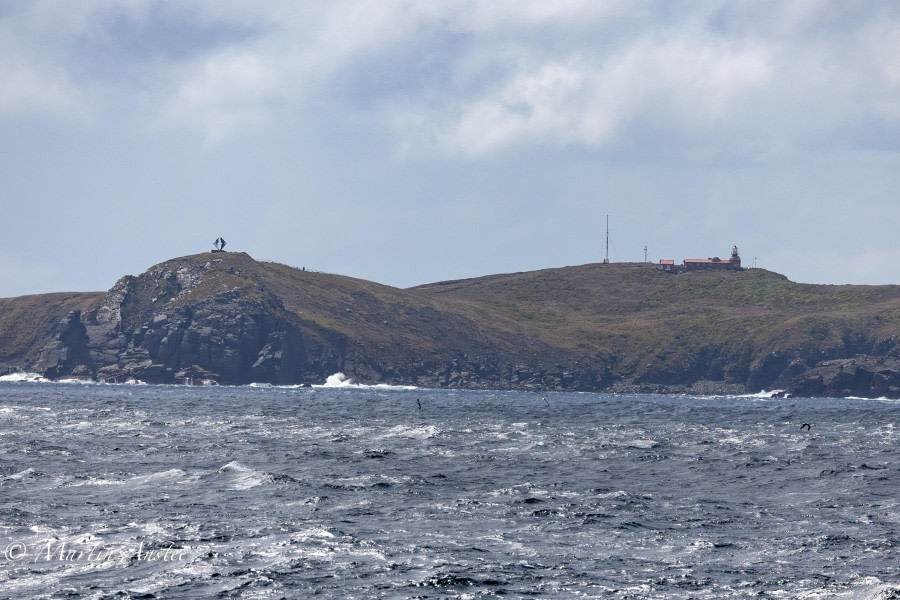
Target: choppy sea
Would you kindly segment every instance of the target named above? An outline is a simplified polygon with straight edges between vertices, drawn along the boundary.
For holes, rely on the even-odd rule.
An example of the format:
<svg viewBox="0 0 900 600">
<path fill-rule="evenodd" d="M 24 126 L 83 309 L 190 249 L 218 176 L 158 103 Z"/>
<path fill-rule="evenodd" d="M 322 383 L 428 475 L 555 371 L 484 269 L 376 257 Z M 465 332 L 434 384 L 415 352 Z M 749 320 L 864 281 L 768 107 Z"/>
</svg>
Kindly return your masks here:
<svg viewBox="0 0 900 600">
<path fill-rule="evenodd" d="M 881 400 L 579 394 L 354 388 L 205 387 L 0 383 L 0 598 L 520 598 L 803 598 L 900 599 L 900 403 Z"/>
</svg>

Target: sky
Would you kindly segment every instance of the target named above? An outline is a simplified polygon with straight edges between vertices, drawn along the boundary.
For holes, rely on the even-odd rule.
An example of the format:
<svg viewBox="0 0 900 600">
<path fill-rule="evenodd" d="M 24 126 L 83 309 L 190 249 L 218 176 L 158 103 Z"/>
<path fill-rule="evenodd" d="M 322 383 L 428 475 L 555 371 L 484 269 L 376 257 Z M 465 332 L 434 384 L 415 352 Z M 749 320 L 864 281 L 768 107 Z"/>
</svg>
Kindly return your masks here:
<svg viewBox="0 0 900 600">
<path fill-rule="evenodd" d="M 668 259 L 727 257 L 737 244 L 745 266 L 757 265 L 805 283 L 900 284 L 900 3 L 831 1 L 447 0 L 268 1 L 0 0 L 0 297 L 57 291 L 96 291 L 169 258 L 208 251 L 217 237 L 253 257 L 405 287 L 437 281 L 603 261 L 609 218 L 609 259 L 620 263 Z"/>
</svg>

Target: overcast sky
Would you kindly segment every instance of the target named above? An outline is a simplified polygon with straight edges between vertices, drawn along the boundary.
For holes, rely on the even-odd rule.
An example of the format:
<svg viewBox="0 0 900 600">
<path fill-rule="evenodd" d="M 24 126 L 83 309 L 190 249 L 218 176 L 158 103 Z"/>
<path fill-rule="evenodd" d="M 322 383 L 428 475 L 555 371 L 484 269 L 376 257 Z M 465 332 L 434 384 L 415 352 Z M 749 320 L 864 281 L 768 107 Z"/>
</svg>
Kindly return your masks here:
<svg viewBox="0 0 900 600">
<path fill-rule="evenodd" d="M 527 0 L 215 1 L 0 1 L 0 297 L 52 291 L 108 289 L 123 274 L 138 274 L 161 260 L 209 250 L 220 235 L 234 252 L 404 287 L 433 281 L 602 261 L 606 214 L 610 221 L 610 259 L 615 262 L 649 260 L 727 256 L 736 243 L 746 264 L 779 271 L 795 281 L 819 283 L 900 283 L 900 3 L 892 1 L 668 1 Z"/>
</svg>

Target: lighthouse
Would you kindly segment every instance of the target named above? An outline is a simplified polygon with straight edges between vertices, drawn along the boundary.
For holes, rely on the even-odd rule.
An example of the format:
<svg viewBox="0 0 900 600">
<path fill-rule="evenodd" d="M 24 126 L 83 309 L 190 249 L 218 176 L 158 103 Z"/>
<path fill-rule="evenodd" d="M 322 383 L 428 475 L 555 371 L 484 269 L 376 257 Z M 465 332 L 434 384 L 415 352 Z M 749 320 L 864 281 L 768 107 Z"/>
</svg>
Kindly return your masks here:
<svg viewBox="0 0 900 600">
<path fill-rule="evenodd" d="M 741 269 L 741 261 L 738 250 L 738 246 L 734 245 L 732 251 L 730 261 L 732 268 L 739 270 Z"/>
</svg>

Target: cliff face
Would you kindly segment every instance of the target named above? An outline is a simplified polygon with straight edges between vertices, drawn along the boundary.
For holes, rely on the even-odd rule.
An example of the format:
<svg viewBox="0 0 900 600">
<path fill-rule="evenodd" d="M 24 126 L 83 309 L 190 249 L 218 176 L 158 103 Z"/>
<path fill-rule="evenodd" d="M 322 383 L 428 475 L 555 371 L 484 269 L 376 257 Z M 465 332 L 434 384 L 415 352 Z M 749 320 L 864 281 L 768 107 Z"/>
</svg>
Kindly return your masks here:
<svg viewBox="0 0 900 600">
<path fill-rule="evenodd" d="M 131 378 L 160 383 L 212 380 L 225 384 L 260 382 L 283 384 L 318 383 L 339 370 L 361 382 L 448 387 L 711 393 L 786 389 L 796 394 L 878 396 L 900 396 L 900 355 L 896 341 L 900 328 L 900 288 L 893 286 L 811 286 L 792 283 L 781 276 L 761 270 L 730 273 L 664 274 L 646 265 L 589 265 L 441 283 L 404 290 L 346 277 L 304 271 L 273 263 L 258 262 L 243 253 L 208 253 L 162 262 L 139 276 L 125 276 L 106 294 L 59 294 L 0 300 L 0 370 L 33 370 L 53 379 L 72 376 L 121 381 Z"/>
<path fill-rule="evenodd" d="M 342 338 L 285 310 L 279 298 L 257 285 L 250 276 L 242 274 L 241 266 L 254 266 L 250 257 L 220 253 L 167 262 L 155 267 L 138 277 L 124 276 L 97 305 L 85 315 L 85 329 L 89 339 L 96 377 L 105 380 L 139 379 L 150 382 L 176 382 L 209 379 L 225 384 L 260 382 L 287 384 L 319 379 L 322 373 L 338 371 L 340 350 L 345 342 Z"/>
<path fill-rule="evenodd" d="M 852 358 L 823 361 L 811 369 L 805 370 L 792 379 L 787 387 L 790 394 L 798 396 L 867 397 L 877 397 L 900 398 L 900 360 L 894 357 L 876 357 L 860 355 Z"/>
<path fill-rule="evenodd" d="M 103 297 L 103 293 L 55 293 L 0 299 L 0 373 L 19 370 L 46 373 L 51 377 L 70 372 L 83 362 L 84 340 L 79 326 L 82 312 L 93 306 Z"/>
<path fill-rule="evenodd" d="M 596 389 L 604 376 L 604 366 L 596 360 L 579 363 L 571 354 L 536 339 L 492 327 L 419 294 L 340 276 L 302 271 L 271 263 L 260 263 L 241 253 L 214 253 L 176 259 L 153 267 L 142 275 L 122 277 L 112 289 L 38 333 L 46 341 L 16 355 L 6 368 L 38 372 L 49 378 L 89 377 L 107 381 L 139 380 L 157 383 L 211 380 L 224 384 L 270 383 L 277 384 L 319 383 L 338 371 L 360 381 L 398 383 L 428 386 Z"/>
</svg>

